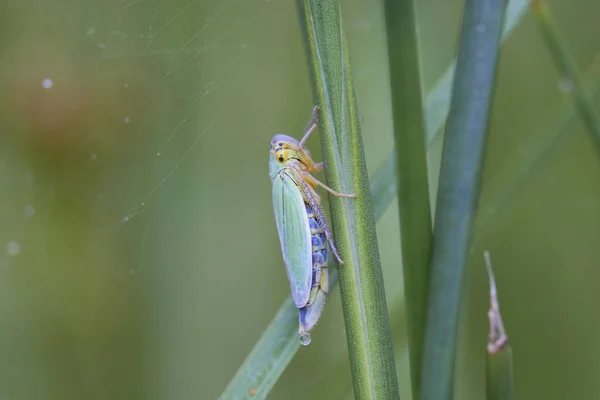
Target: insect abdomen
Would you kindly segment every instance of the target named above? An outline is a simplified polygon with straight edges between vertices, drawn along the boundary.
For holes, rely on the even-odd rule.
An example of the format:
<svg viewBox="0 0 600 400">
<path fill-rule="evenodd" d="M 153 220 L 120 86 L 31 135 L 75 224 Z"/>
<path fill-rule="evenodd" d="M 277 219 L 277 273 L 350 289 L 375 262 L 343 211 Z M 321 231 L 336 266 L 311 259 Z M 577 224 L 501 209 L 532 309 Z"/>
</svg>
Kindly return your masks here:
<svg viewBox="0 0 600 400">
<path fill-rule="evenodd" d="M 311 289 L 308 302 L 304 307 L 299 309 L 299 321 L 300 325 L 299 330 L 301 337 L 311 330 L 316 324 L 321 314 L 325 304 L 328 291 L 328 274 L 327 261 L 328 257 L 326 236 L 323 229 L 316 219 L 312 208 L 307 203 L 306 208 L 311 231 L 312 251 L 312 274 Z"/>
</svg>

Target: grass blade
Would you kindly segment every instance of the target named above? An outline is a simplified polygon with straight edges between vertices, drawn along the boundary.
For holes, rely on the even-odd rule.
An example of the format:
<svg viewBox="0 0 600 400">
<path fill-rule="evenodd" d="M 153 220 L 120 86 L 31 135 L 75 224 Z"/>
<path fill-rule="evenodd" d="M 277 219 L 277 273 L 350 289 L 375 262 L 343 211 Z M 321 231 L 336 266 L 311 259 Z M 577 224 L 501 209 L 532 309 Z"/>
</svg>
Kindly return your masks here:
<svg viewBox="0 0 600 400">
<path fill-rule="evenodd" d="M 300 346 L 298 339 L 298 310 L 290 296 L 282 305 L 269 325 L 223 393 L 219 399 L 242 399 L 246 398 L 265 399 L 281 374 L 281 372 L 297 352 Z M 270 368 L 264 368 L 264 364 L 269 364 L 275 362 Z"/>
<path fill-rule="evenodd" d="M 362 399 L 380 398 L 394 399 L 399 397 L 394 359 L 375 226 L 375 220 L 369 192 L 369 184 L 356 99 L 351 75 L 347 48 L 337 0 L 297 0 L 304 30 L 308 59 L 311 70 L 316 102 L 321 106 L 320 119 L 320 132 L 328 184 L 333 188 L 344 193 L 355 193 L 359 196 L 356 200 L 335 198 L 330 201 L 333 226 L 336 243 L 346 264 L 339 269 L 339 278 L 355 397 Z"/>
<path fill-rule="evenodd" d="M 452 399 L 456 340 L 464 274 L 468 258 L 480 184 L 488 121 L 497 66 L 502 24 L 506 0 L 466 0 L 457 59 L 457 65 L 452 93 L 451 108 L 448 119 L 445 137 L 437 200 L 428 307 L 422 378 L 422 399 Z"/>
<path fill-rule="evenodd" d="M 418 398 L 425 326 L 426 306 L 429 277 L 429 263 L 432 233 L 426 150 L 426 137 L 423 118 L 423 108 L 415 6 L 412 0 L 386 0 L 385 6 L 391 91 L 396 158 L 397 191 L 400 217 L 402 266 L 404 279 L 412 397 Z"/>
<path fill-rule="evenodd" d="M 486 374 L 487 400 L 510 400 L 514 399 L 512 351 L 503 323 L 500 312 L 496 285 L 489 252 L 485 250 L 484 254 L 490 283 L 490 308 L 488 314 L 490 324 L 489 333 L 489 341 L 487 347 L 487 369 Z"/>
<path fill-rule="evenodd" d="M 251 389 L 256 392 L 251 398 L 261 400 L 265 398 L 290 362 L 299 348 L 297 334 L 297 310 L 294 306 L 286 308 L 286 304 L 292 305 L 291 295 L 285 301 L 257 343 L 241 365 L 221 396 L 220 400 L 239 399 L 249 398 L 248 394 Z M 453 62 L 426 97 L 425 105 L 427 141 L 430 145 L 444 122 L 449 109 L 450 92 L 455 66 Z M 393 150 L 374 174 L 371 180 L 371 194 L 375 217 L 378 221 L 397 194 L 397 188 L 395 172 L 395 154 Z M 503 36 L 503 41 L 511 34 L 529 9 L 529 0 L 511 0 L 507 8 Z M 289 346 L 287 351 L 280 351 L 267 338 L 276 338 L 280 342 L 287 342 Z M 337 274 L 334 269 L 330 275 L 330 288 L 333 288 Z M 290 328 L 289 320 L 293 320 L 293 329 Z M 286 315 L 287 319 L 281 315 Z"/>
<path fill-rule="evenodd" d="M 544 38 L 559 69 L 572 87 L 571 91 L 580 114 L 597 144 L 597 149 L 600 150 L 600 118 L 592 101 L 583 86 L 579 71 L 574 60 L 570 54 L 568 47 L 563 37 L 546 1 L 542 0 L 534 0 L 532 5 Z"/>
<path fill-rule="evenodd" d="M 510 400 L 514 399 L 513 371 L 512 350 L 508 344 L 496 353 L 492 354 L 488 353 L 487 360 L 487 368 L 486 372 L 487 386 L 486 390 L 487 396 L 487 400 Z"/>
</svg>

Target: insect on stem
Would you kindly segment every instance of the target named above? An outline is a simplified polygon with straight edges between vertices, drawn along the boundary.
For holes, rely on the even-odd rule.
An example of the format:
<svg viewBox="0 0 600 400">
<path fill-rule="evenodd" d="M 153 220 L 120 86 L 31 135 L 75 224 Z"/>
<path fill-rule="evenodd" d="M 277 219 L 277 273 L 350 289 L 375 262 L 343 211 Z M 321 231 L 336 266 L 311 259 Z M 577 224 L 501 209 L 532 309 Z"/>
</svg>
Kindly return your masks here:
<svg viewBox="0 0 600 400">
<path fill-rule="evenodd" d="M 301 345 L 308 345 L 311 341 L 310 332 L 318 321 L 323 311 L 329 290 L 328 277 L 328 258 L 327 243 L 340 265 L 344 264 L 337 250 L 320 202 L 320 198 L 315 187 L 320 186 L 336 197 L 356 198 L 356 194 L 347 194 L 339 193 L 313 177 L 311 173 L 323 170 L 323 163 L 314 163 L 308 150 L 303 145 L 318 127 L 317 120 L 319 106 L 314 106 L 309 126 L 300 142 L 292 137 L 282 134 L 276 134 L 270 142 L 269 175 L 273 185 L 273 208 L 283 257 L 294 303 L 299 311 L 298 337 Z"/>
</svg>

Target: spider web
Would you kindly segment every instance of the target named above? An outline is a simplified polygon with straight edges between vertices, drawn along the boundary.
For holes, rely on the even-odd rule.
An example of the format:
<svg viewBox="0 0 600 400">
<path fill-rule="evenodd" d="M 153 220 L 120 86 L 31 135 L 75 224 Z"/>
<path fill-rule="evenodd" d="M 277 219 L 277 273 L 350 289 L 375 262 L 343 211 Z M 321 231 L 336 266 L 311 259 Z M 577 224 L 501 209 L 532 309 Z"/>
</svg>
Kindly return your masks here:
<svg viewBox="0 0 600 400">
<path fill-rule="evenodd" d="M 105 313 L 106 304 L 101 300 L 113 297 L 119 306 L 137 308 L 126 299 L 130 292 L 143 305 L 138 311 L 155 310 L 125 325 L 142 338 L 137 351 L 148 355 L 151 366 L 141 377 L 153 389 L 166 391 L 168 398 L 178 398 L 178 367 L 172 365 L 185 357 L 185 350 L 164 351 L 155 347 L 160 343 L 166 348 L 186 335 L 164 325 L 184 326 L 173 311 L 187 299 L 170 300 L 167 293 L 177 293 L 180 286 L 195 283 L 182 270 L 199 269 L 194 248 L 199 237 L 198 228 L 186 221 L 186 211 L 198 213 L 204 193 L 198 187 L 210 187 L 211 166 L 202 160 L 212 149 L 207 143 L 211 136 L 222 135 L 223 112 L 218 111 L 222 87 L 207 65 L 225 57 L 230 61 L 246 53 L 248 46 L 239 39 L 246 22 L 260 18 L 268 2 L 261 2 L 252 7 L 225 0 L 207 2 L 191 0 L 132 0 L 90 1 L 73 4 L 68 13 L 78 22 L 62 27 L 60 19 L 55 28 L 61 40 L 73 39 L 62 54 L 59 44 L 39 57 L 44 59 L 25 75 L 36 96 L 52 98 L 57 92 L 74 107 L 85 102 L 85 127 L 72 136 L 61 138 L 67 149 L 59 148 L 56 132 L 52 131 L 54 144 L 43 143 L 40 147 L 57 157 L 44 164 L 60 171 L 49 179 L 32 159 L 12 157 L 6 146 L 0 153 L 0 183 L 12 195 L 3 209 L 0 237 L 3 248 L 0 264 L 4 271 L 35 270 L 26 259 L 42 249 L 32 241 L 32 236 L 53 233 L 53 229 L 43 232 L 40 227 L 56 218 L 56 209 L 68 198 L 65 220 L 70 214 L 87 219 L 83 222 L 93 232 L 79 244 L 84 247 L 82 264 L 96 265 L 89 259 L 102 247 L 97 243 L 106 239 L 107 248 L 115 252 L 114 263 L 98 261 L 100 279 L 108 283 L 89 296 L 98 304 L 88 309 L 85 318 L 86 334 L 92 338 L 104 319 L 114 323 Z M 123 368 L 134 365 L 140 357 L 124 355 Z M 4 68 L 0 68 L 0 83 L 13 79 Z M 4 279 L 5 298 L 11 299 L 10 280 Z M 114 399 L 115 395 L 99 385 L 99 395 Z M 63 75 L 57 73 L 65 63 L 71 73 Z M 121 283 L 128 280 L 131 290 L 126 295 Z M 156 278 L 168 272 L 167 285 Z M 151 378 L 165 376 L 164 386 Z M 186 320 L 199 321 L 202 317 L 186 315 Z M 82 367 L 83 376 L 94 375 Z M 65 232 L 74 228 L 65 221 Z M 65 86 L 69 88 L 71 97 L 65 97 Z M 54 36 L 41 44 L 53 44 Z M 75 32 L 66 39 L 63 31 Z M 23 41 L 28 49 L 33 40 Z M 8 59 L 20 59 L 9 52 Z M 82 280 L 82 288 L 92 286 Z M 55 232 L 59 237 L 62 228 L 57 227 Z M 64 279 L 76 279 L 66 274 Z M 82 279 L 94 279 L 92 274 Z"/>
</svg>

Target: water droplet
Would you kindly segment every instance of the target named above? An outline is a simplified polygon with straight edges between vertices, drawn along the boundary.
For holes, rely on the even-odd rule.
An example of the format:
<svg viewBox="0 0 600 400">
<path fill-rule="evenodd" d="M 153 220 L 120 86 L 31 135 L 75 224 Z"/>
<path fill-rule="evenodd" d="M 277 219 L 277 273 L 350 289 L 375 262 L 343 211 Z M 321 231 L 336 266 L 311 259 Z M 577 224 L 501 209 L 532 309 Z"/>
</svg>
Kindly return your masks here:
<svg viewBox="0 0 600 400">
<path fill-rule="evenodd" d="M 299 335 L 299 341 L 301 345 L 306 346 L 310 344 L 311 342 L 311 337 L 309 333 L 308 332 L 304 332 Z"/>
<path fill-rule="evenodd" d="M 91 153 L 91 160 L 96 160 L 98 158 L 97 154 L 93 153 L 92 155 Z"/>
<path fill-rule="evenodd" d="M 53 85 L 53 81 L 51 79 L 47 78 L 43 80 L 42 85 L 45 89 L 50 89 Z"/>
<path fill-rule="evenodd" d="M 5 247 L 6 251 L 9 256 L 16 256 L 20 253 L 21 247 L 20 249 L 20 244 L 16 241 L 12 240 L 8 242 L 7 243 Z"/>
<path fill-rule="evenodd" d="M 478 33 L 482 33 L 485 32 L 485 25 L 481 24 L 479 24 L 476 28 L 476 30 Z"/>
<path fill-rule="evenodd" d="M 127 124 L 130 122 L 130 118 L 128 116 L 124 118 L 124 123 Z"/>
<path fill-rule="evenodd" d="M 125 222 L 129 221 L 129 216 L 127 216 L 123 218 L 124 223 Z"/>
</svg>

